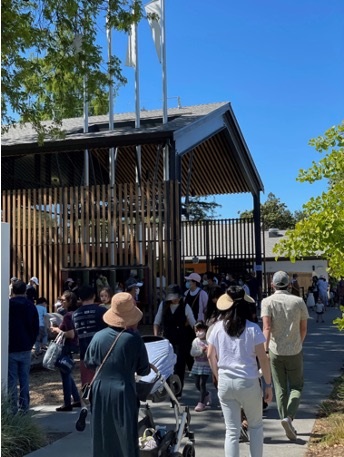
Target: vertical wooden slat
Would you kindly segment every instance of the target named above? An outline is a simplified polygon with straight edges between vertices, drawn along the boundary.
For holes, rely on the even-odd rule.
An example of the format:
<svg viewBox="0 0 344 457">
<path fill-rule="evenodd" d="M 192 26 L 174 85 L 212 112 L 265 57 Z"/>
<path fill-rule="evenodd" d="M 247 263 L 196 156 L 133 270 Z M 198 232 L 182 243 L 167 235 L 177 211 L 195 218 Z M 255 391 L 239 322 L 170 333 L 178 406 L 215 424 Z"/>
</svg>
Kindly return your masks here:
<svg viewBox="0 0 344 457">
<path fill-rule="evenodd" d="M 94 223 L 95 229 L 96 230 L 94 236 L 95 236 L 96 250 L 96 265 L 100 265 L 99 266 L 103 265 L 102 259 L 101 256 L 101 247 L 104 240 L 102 237 L 101 222 L 101 213 L 103 209 L 103 204 L 101 204 L 101 197 L 100 192 L 101 186 L 97 184 L 96 189 L 96 219 Z"/>
<path fill-rule="evenodd" d="M 38 189 L 38 213 L 39 211 L 38 220 L 39 220 L 38 227 L 38 249 L 36 250 L 37 262 L 37 269 L 31 273 L 31 276 L 38 276 L 39 281 L 43 281 L 43 250 L 45 246 L 43 245 L 43 241 L 45 237 L 43 231 L 44 233 L 43 212 L 42 207 L 44 203 L 43 202 L 42 189 Z"/>
<path fill-rule="evenodd" d="M 74 228 L 75 222 L 74 224 L 75 212 L 77 211 L 75 207 L 74 196 L 74 190 L 71 186 L 69 189 L 70 215 L 69 213 L 70 220 L 70 224 L 69 237 L 70 238 L 69 245 L 70 267 L 74 267 L 74 252 L 75 248 L 74 243 Z"/>
<path fill-rule="evenodd" d="M 80 252 L 82 265 L 87 265 L 87 257 L 86 253 L 87 249 L 86 242 L 86 236 L 85 229 L 84 225 L 85 221 L 83 216 L 81 216 L 81 220 L 80 241 Z M 87 203 L 86 201 L 85 203 L 85 188 L 81 187 L 80 192 L 80 203 L 81 211 L 82 215 Z"/>
<path fill-rule="evenodd" d="M 118 187 L 118 218 L 114 215 L 114 220 L 118 219 L 118 227 L 117 233 L 118 241 L 118 255 L 119 259 L 118 260 L 120 265 L 124 265 L 124 259 L 123 252 L 124 252 L 122 243 L 123 237 L 123 208 L 124 204 L 122 190 L 122 184 L 119 184 Z"/>
<path fill-rule="evenodd" d="M 164 259 L 165 255 L 164 248 L 163 214 L 163 206 L 165 203 L 165 195 L 163 191 L 164 188 L 159 181 L 158 188 L 158 195 L 156 196 L 156 200 L 155 204 L 157 205 L 157 230 L 158 248 L 157 257 L 159 260 L 159 268 L 160 278 L 163 274 L 167 278 L 167 274 L 166 272 Z"/>
<path fill-rule="evenodd" d="M 105 204 L 106 202 L 109 203 L 109 201 L 107 195 L 109 195 L 109 192 L 104 184 L 101 187 L 101 192 L 102 210 L 101 215 L 102 223 L 101 227 L 102 247 L 101 253 L 102 264 L 106 265 L 110 265 L 110 262 L 106 263 L 106 255 L 108 243 L 107 236 L 109 233 L 109 228 L 108 223 L 107 212 Z"/>
<path fill-rule="evenodd" d="M 28 238 L 27 257 L 27 261 L 28 265 L 32 265 L 32 247 L 33 243 L 32 222 L 32 217 L 33 213 L 32 206 L 32 190 L 28 188 L 27 209 L 27 222 Z"/>
<path fill-rule="evenodd" d="M 22 199 L 20 207 L 21 221 L 21 227 L 19 224 L 19 228 L 22 233 L 22 257 L 23 265 L 27 266 L 28 265 L 27 256 L 27 212 L 26 193 L 27 193 L 26 189 L 23 189 L 22 194 Z"/>
<path fill-rule="evenodd" d="M 90 205 L 92 204 L 90 200 L 90 191 L 89 187 L 84 187 L 85 199 L 85 207 L 80 209 L 83 211 L 83 215 L 81 218 L 81 224 L 83 224 L 84 228 L 83 227 L 83 232 L 85 235 L 86 247 L 85 245 L 86 253 L 86 264 L 89 268 L 91 265 L 91 253 L 90 251 L 91 247 L 90 224 Z"/>
<path fill-rule="evenodd" d="M 48 283 L 48 294 L 47 292 L 48 303 L 52 302 L 53 298 L 52 294 L 53 282 L 53 278 L 58 277 L 55 274 L 55 270 L 56 258 L 54 254 L 54 240 L 53 242 L 56 224 L 56 216 L 55 211 L 53 214 L 53 201 L 52 192 L 53 192 L 52 188 L 48 188 L 48 212 L 49 216 L 48 235 L 48 254 L 50 267 L 50 271 L 46 280 L 47 285 Z"/>
<path fill-rule="evenodd" d="M 97 241 L 96 234 L 96 222 L 95 217 L 96 219 L 95 210 L 96 205 L 95 194 L 95 185 L 90 188 L 89 202 L 90 200 L 91 210 L 91 217 L 89 229 L 90 236 L 92 240 L 92 250 L 91 248 L 92 256 L 92 260 L 91 258 L 92 266 L 93 268 L 97 266 L 96 257 L 96 245 Z"/>
<path fill-rule="evenodd" d="M 80 213 L 82 213 L 82 208 L 80 208 L 80 200 L 79 196 L 82 190 L 78 187 L 74 187 L 74 192 L 75 216 L 74 223 L 74 266 L 78 267 L 80 264 L 81 250 L 80 235 L 80 231 L 83 227 L 80 227 Z"/>
<path fill-rule="evenodd" d="M 68 189 L 66 186 L 63 190 L 63 217 L 62 221 L 61 226 L 63 229 L 62 235 L 63 239 L 63 254 L 61 260 L 61 267 L 64 267 L 68 266 L 69 260 L 69 255 L 70 255 L 68 247 L 68 242 L 70 226 L 70 221 L 68 218 Z"/>
<path fill-rule="evenodd" d="M 116 246 L 117 247 L 116 239 L 118 235 L 116 231 L 116 227 L 117 215 L 117 209 L 119 206 L 115 187 L 109 185 L 107 188 L 107 200 L 108 204 L 107 209 L 107 234 L 108 256 L 108 260 L 109 264 L 113 263 L 111 262 L 112 252 L 114 256 L 114 263 L 117 264 L 117 261 L 120 265 L 120 260 L 117 258 L 117 254 L 114 253 L 117 252 Z M 112 219 L 114 219 L 114 224 L 112 224 Z"/>
<path fill-rule="evenodd" d="M 136 199 L 135 190 L 136 192 L 136 187 L 133 183 L 129 183 L 129 193 L 128 191 L 129 198 L 129 205 L 127 229 L 127 241 L 130 248 L 130 255 L 128 259 L 128 263 L 130 262 L 131 265 L 138 263 L 138 253 L 135 245 L 139 238 L 138 237 L 136 232 L 138 225 L 138 207 Z M 135 208 L 135 220 L 134 220 L 134 206 Z"/>
</svg>

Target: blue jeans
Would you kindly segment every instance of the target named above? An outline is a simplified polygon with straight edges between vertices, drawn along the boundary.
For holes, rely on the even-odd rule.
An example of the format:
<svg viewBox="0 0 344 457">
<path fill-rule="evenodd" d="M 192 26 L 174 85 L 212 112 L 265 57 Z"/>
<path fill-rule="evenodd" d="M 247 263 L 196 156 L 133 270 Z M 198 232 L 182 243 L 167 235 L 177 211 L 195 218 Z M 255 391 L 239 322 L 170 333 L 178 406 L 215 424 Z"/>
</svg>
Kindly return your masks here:
<svg viewBox="0 0 344 457">
<path fill-rule="evenodd" d="M 259 380 L 257 379 L 231 378 L 229 374 L 220 372 L 218 382 L 218 395 L 223 413 L 226 427 L 225 446 L 225 457 L 239 457 L 240 453 L 239 448 L 239 441 L 241 426 L 241 407 L 243 408 L 247 418 L 250 441 L 250 457 L 263 457 L 263 431 L 262 408 L 262 393 Z"/>
<path fill-rule="evenodd" d="M 71 404 L 71 399 L 72 397 L 74 402 L 79 402 L 80 400 L 80 396 L 74 380 L 72 374 L 73 373 L 64 373 L 64 372 L 60 370 L 61 377 L 62 381 L 63 392 L 64 402 L 64 406 L 70 406 Z M 72 357 L 71 353 L 68 351 L 64 350 L 62 354 L 67 354 L 71 357 Z"/>
<path fill-rule="evenodd" d="M 19 411 L 28 412 L 30 400 L 29 389 L 29 380 L 31 364 L 31 351 L 24 351 L 22 352 L 17 352 L 9 353 L 8 360 L 8 392 L 13 414 L 17 414 L 19 405 Z M 19 395 L 19 403 L 18 400 L 18 381 L 20 386 Z"/>
</svg>

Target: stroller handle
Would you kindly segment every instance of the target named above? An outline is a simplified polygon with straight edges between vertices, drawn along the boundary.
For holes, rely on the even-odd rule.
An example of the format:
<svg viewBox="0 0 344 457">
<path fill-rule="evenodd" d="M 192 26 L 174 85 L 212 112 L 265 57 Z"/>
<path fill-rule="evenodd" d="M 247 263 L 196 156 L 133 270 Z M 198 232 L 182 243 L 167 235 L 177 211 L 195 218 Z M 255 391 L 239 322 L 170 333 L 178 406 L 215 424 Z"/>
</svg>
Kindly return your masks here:
<svg viewBox="0 0 344 457">
<path fill-rule="evenodd" d="M 160 373 L 158 369 L 153 364 L 149 363 L 151 369 L 158 375 L 160 375 Z"/>
</svg>

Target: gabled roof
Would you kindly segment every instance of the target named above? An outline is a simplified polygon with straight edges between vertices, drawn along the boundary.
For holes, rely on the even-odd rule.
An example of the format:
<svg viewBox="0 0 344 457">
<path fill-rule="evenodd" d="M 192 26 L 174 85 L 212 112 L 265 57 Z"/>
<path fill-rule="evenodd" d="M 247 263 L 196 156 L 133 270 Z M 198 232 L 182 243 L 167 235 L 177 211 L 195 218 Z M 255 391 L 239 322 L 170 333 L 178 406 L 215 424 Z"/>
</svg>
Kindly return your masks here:
<svg viewBox="0 0 344 457">
<path fill-rule="evenodd" d="M 61 125 L 66 137 L 58 140 L 46 140 L 42 146 L 37 145 L 37 136 L 31 125 L 11 127 L 8 132 L 2 135 L 2 160 L 12 157 L 51 153 L 68 154 L 78 166 L 76 153 L 88 149 L 105 171 L 108 165 L 108 148 L 118 148 L 118 161 L 116 167 L 116 183 L 135 182 L 135 151 L 137 144 L 142 146 L 142 177 L 150 176 L 154 173 L 159 181 L 163 179 L 163 167 L 159 152 L 162 146 L 169 145 L 181 161 L 181 179 L 183 196 L 189 191 L 190 195 L 201 196 L 217 194 L 250 193 L 256 195 L 263 190 L 262 182 L 229 102 L 179 108 L 168 109 L 168 123 L 162 124 L 162 110 L 141 111 L 141 128 L 135 128 L 135 113 L 115 114 L 114 119 L 114 130 L 108 131 L 108 116 L 93 116 L 89 118 L 89 133 L 83 133 L 83 118 L 65 119 Z"/>
</svg>

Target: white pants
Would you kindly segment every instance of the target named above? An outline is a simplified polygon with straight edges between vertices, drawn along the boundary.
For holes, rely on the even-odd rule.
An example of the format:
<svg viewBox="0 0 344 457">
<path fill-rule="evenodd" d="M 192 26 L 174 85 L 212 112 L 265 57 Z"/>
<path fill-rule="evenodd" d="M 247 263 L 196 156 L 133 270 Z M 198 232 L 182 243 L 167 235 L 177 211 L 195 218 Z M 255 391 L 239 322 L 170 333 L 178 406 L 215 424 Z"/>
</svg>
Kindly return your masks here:
<svg viewBox="0 0 344 457">
<path fill-rule="evenodd" d="M 225 457 L 239 457 L 239 441 L 241 425 L 241 407 L 243 408 L 247 418 L 250 441 L 250 457 L 262 457 L 263 453 L 263 431 L 262 408 L 262 392 L 258 379 L 231 378 L 227 373 L 219 373 L 218 386 L 218 395 L 223 413 L 226 427 L 225 446 Z"/>
</svg>

